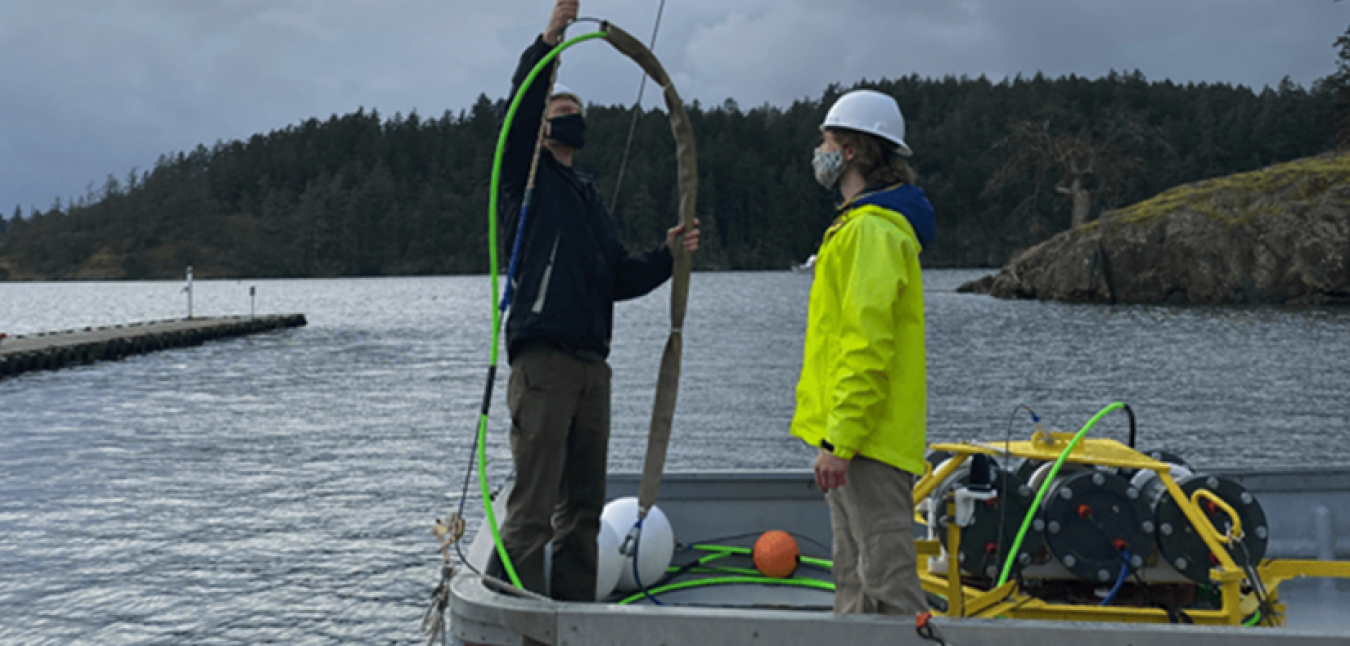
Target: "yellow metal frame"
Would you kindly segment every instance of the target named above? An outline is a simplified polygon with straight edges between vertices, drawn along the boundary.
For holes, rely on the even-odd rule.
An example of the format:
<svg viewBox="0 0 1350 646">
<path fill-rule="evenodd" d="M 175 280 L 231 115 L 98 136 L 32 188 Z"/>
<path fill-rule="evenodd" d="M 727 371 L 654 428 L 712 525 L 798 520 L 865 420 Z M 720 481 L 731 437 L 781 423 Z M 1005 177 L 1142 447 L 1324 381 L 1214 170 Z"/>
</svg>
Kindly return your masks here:
<svg viewBox="0 0 1350 646">
<path fill-rule="evenodd" d="M 1153 471 L 1218 561 L 1210 577 L 1220 588 L 1221 608 L 1217 610 L 1186 610 L 1197 625 L 1239 625 L 1254 609 L 1255 598 L 1242 594 L 1241 585 L 1246 576 L 1223 546 L 1231 540 L 1241 540 L 1241 527 L 1236 512 L 1213 493 L 1203 489 L 1188 498 L 1171 476 L 1169 464 L 1154 460 L 1112 439 L 1083 439 L 1068 455 L 1064 462 Z M 938 540 L 917 539 L 919 577 L 925 590 L 948 600 L 948 610 L 934 614 L 955 617 L 1154 623 L 1169 623 L 1167 612 L 1156 608 L 1078 605 L 1047 602 L 1022 592 L 1015 579 L 989 591 L 964 585 L 956 557 L 960 542 L 960 528 L 953 523 L 947 527 L 948 568 L 945 574 L 930 572 L 928 557 L 940 556 L 944 547 Z M 1037 432 L 1030 441 L 1008 442 L 1005 447 L 966 443 L 932 445 L 932 450 L 950 452 L 954 457 L 925 475 L 913 490 L 916 502 L 928 497 L 972 455 L 1011 456 L 1054 463 L 1075 435 L 1071 433 Z M 1350 561 L 1266 560 L 1255 568 L 1264 585 L 1278 624 L 1282 624 L 1285 606 L 1278 601 L 1278 586 L 1286 580 L 1304 577 L 1350 578 Z M 1233 519 L 1233 529 L 1225 534 L 1218 531 L 1201 511 L 1200 499 L 1212 501 Z M 933 501 L 937 504 L 953 505 L 952 501 Z"/>
</svg>

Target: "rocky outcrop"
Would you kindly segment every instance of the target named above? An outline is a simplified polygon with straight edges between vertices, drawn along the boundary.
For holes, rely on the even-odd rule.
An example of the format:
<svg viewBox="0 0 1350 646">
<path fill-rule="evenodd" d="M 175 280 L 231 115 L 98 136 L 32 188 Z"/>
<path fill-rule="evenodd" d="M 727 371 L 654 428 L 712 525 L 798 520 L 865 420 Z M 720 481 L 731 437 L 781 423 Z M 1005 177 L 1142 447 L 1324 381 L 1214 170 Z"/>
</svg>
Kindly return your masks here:
<svg viewBox="0 0 1350 646">
<path fill-rule="evenodd" d="M 996 297 L 1095 303 L 1242 304 L 1350 304 L 1350 153 L 1309 158 L 1251 172 L 1175 187 L 1151 199 L 1102 216 L 1099 220 L 1059 235 L 1014 257 L 997 275 L 963 285 L 959 290 L 988 293 Z"/>
</svg>

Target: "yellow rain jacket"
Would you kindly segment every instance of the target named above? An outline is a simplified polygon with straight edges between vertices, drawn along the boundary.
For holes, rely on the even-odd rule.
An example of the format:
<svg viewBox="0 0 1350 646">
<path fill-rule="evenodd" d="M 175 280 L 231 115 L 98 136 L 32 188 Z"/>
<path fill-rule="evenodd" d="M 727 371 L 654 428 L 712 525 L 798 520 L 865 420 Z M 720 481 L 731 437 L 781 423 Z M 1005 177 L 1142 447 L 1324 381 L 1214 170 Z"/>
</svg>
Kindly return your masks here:
<svg viewBox="0 0 1350 646">
<path fill-rule="evenodd" d="M 865 195 L 844 206 L 844 212 L 827 231 L 818 253 L 810 299 L 802 372 L 796 391 L 796 408 L 790 432 L 813 446 L 826 446 L 838 457 L 851 459 L 856 453 L 916 474 L 923 474 L 926 439 L 926 371 L 923 298 L 919 254 L 934 232 L 934 214 L 921 190 L 908 184 L 881 193 Z"/>
</svg>

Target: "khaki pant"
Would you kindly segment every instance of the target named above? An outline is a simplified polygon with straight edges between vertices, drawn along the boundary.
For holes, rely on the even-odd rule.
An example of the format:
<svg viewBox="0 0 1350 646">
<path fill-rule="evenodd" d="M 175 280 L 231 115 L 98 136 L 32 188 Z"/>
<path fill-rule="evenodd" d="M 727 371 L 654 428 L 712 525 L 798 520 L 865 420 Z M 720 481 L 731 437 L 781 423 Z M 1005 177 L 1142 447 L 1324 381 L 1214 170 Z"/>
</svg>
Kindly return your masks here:
<svg viewBox="0 0 1350 646">
<path fill-rule="evenodd" d="M 851 460 L 845 486 L 826 493 L 833 533 L 833 573 L 836 586 L 834 612 L 841 614 L 881 614 L 916 615 L 928 610 L 926 595 L 918 579 L 913 531 L 913 474 L 859 455 Z"/>
<path fill-rule="evenodd" d="M 597 536 L 604 500 L 610 418 L 610 368 L 604 361 L 586 362 L 563 350 L 547 346 L 531 346 L 513 359 L 507 397 L 512 420 L 510 442 L 516 470 L 515 483 L 509 497 L 501 537 L 524 588 L 561 600 L 594 601 L 598 558 Z M 549 540 L 553 541 L 551 589 L 545 590 L 544 551 Z M 509 581 L 494 550 L 487 574 Z"/>
</svg>

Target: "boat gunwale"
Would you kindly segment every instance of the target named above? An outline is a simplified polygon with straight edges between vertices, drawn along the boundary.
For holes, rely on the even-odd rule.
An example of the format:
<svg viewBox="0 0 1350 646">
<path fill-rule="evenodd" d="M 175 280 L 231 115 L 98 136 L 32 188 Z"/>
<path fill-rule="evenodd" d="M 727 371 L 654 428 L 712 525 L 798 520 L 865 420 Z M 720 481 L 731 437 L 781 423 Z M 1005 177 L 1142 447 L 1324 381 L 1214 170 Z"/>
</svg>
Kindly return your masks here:
<svg viewBox="0 0 1350 646">
<path fill-rule="evenodd" d="M 847 643 L 851 646 L 929 644 L 914 633 L 909 619 L 874 615 L 840 615 L 818 611 L 635 605 L 553 601 L 514 596 L 489 590 L 476 575 L 462 568 L 451 581 L 451 626 L 456 637 L 478 644 L 484 635 L 473 632 L 486 624 L 502 634 L 514 633 L 521 638 L 487 643 L 499 644 L 628 644 L 641 633 L 660 643 L 687 643 L 702 646 L 740 645 L 756 639 L 768 643 Z M 935 617 L 930 622 L 948 643 L 1018 646 L 1090 638 L 1095 646 L 1125 646 L 1148 642 L 1153 646 L 1215 646 L 1277 643 L 1302 646 L 1344 646 L 1345 636 L 1329 632 L 1205 625 L 953 618 Z"/>
</svg>

